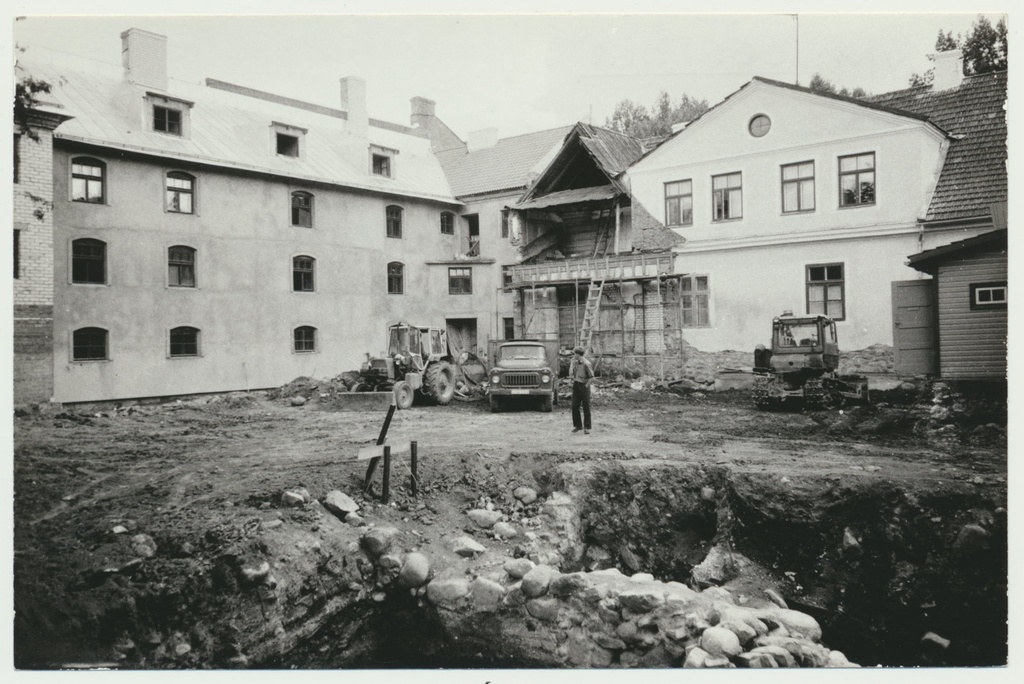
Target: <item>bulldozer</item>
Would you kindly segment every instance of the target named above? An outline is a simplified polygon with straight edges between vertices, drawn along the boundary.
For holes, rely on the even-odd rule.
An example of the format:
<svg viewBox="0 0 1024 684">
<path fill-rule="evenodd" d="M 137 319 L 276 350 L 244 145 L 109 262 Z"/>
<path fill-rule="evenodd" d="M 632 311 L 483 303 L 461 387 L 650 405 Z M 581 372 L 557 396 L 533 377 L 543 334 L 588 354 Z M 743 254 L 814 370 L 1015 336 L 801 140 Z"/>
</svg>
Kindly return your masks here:
<svg viewBox="0 0 1024 684">
<path fill-rule="evenodd" d="M 359 382 L 354 386 L 353 391 L 394 392 L 396 407 L 406 409 L 411 407 L 417 394 L 439 405 L 447 405 L 452 401 L 456 387 L 453 360 L 448 349 L 446 332 L 443 328 L 414 326 L 406 323 L 399 323 L 388 326 L 387 353 L 377 357 L 367 356 L 360 369 Z"/>
<path fill-rule="evenodd" d="M 835 321 L 824 315 L 794 316 L 790 310 L 773 319 L 771 348 L 758 344 L 754 352 L 754 398 L 757 408 L 766 409 L 777 407 L 787 402 L 801 402 L 805 407 L 829 410 L 838 409 L 848 402 L 868 403 L 868 382 L 863 376 L 838 374 L 839 352 Z"/>
</svg>

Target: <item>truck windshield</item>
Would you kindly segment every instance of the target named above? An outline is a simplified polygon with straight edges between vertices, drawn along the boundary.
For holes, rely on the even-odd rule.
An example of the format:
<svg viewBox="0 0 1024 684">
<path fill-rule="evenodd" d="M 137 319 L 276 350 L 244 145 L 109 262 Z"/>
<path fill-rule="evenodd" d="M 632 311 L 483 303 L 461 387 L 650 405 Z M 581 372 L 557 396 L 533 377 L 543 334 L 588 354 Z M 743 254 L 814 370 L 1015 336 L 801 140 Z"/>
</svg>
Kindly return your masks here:
<svg viewBox="0 0 1024 684">
<path fill-rule="evenodd" d="M 509 346 L 502 346 L 499 351 L 499 361 L 520 360 L 545 360 L 545 349 L 541 346 L 519 346 L 511 345 Z"/>
<path fill-rule="evenodd" d="M 815 323 L 780 323 L 776 330 L 776 344 L 780 347 L 812 346 L 819 344 L 818 331 L 818 325 Z"/>
<path fill-rule="evenodd" d="M 409 349 L 409 328 L 391 328 L 389 338 L 388 355 L 403 353 L 407 353 Z"/>
</svg>

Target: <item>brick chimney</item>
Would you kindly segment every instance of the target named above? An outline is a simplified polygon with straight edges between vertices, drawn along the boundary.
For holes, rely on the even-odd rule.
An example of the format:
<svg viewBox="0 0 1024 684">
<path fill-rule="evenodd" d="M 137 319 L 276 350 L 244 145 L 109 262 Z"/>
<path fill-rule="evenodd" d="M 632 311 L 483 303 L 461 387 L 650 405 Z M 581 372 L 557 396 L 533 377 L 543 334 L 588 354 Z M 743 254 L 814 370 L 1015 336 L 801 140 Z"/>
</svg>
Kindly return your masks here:
<svg viewBox="0 0 1024 684">
<path fill-rule="evenodd" d="M 498 141 L 498 128 L 488 128 L 470 132 L 468 135 L 467 147 L 469 152 L 492 148 L 495 147 Z"/>
<path fill-rule="evenodd" d="M 435 110 L 436 102 L 427 98 L 421 96 L 417 96 L 410 99 L 411 109 L 410 125 L 416 127 L 429 128 L 435 115 Z"/>
<path fill-rule="evenodd" d="M 958 87 L 963 79 L 963 54 L 960 49 L 939 52 L 934 55 L 934 72 L 933 87 L 934 91 L 943 91 Z"/>
<path fill-rule="evenodd" d="M 167 40 L 166 36 L 135 28 L 131 28 L 121 34 L 122 44 L 122 61 L 126 81 L 143 86 L 159 90 L 166 90 L 168 81 L 167 70 Z"/>
<path fill-rule="evenodd" d="M 366 98 L 366 81 L 362 78 L 355 76 L 348 76 L 340 80 L 341 90 L 341 108 L 347 112 L 348 129 L 351 134 L 366 137 L 368 133 L 368 116 Z"/>
</svg>

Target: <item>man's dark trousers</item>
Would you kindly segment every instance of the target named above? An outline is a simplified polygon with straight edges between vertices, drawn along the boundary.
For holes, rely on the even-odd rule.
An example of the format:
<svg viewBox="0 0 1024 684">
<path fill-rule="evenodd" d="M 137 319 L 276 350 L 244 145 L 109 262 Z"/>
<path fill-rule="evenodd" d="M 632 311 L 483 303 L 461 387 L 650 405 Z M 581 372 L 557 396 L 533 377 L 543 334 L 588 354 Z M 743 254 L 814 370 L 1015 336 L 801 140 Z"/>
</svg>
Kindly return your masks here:
<svg viewBox="0 0 1024 684">
<path fill-rule="evenodd" d="M 581 382 L 574 382 L 572 390 L 572 400 L 571 405 L 573 424 L 575 428 L 591 429 L 590 390 L 589 386 Z M 582 406 L 582 421 L 580 411 Z"/>
</svg>

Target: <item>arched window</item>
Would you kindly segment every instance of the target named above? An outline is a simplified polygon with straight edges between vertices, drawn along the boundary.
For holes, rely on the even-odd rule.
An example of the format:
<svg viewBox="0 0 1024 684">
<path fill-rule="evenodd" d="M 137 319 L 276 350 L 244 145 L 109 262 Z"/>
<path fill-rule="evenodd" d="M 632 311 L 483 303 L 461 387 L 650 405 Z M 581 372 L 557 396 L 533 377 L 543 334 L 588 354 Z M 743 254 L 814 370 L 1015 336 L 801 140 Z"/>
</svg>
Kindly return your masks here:
<svg viewBox="0 0 1024 684">
<path fill-rule="evenodd" d="M 440 215 L 440 233 L 448 235 L 454 235 L 455 215 L 450 212 L 442 212 Z"/>
<path fill-rule="evenodd" d="M 312 227 L 313 219 L 312 215 L 313 207 L 313 194 L 301 191 L 291 192 L 291 222 L 293 226 L 305 227 L 309 228 Z"/>
<path fill-rule="evenodd" d="M 170 287 L 195 287 L 195 260 L 196 250 L 187 246 L 177 245 L 168 248 L 168 266 L 169 270 L 168 283 Z"/>
<path fill-rule="evenodd" d="M 293 290 L 297 292 L 314 292 L 315 259 L 309 256 L 297 256 L 293 258 Z"/>
<path fill-rule="evenodd" d="M 108 333 L 105 329 L 94 327 L 88 327 L 73 331 L 73 360 L 106 360 L 108 356 Z"/>
<path fill-rule="evenodd" d="M 106 164 L 98 159 L 86 157 L 77 157 L 72 159 L 71 196 L 72 201 L 103 204 L 105 197 L 105 186 Z"/>
<path fill-rule="evenodd" d="M 396 205 L 390 205 L 386 207 L 386 237 L 397 238 L 402 238 L 402 217 L 403 209 Z"/>
<path fill-rule="evenodd" d="M 194 208 L 195 176 L 182 172 L 175 171 L 167 173 L 166 179 L 166 211 L 173 213 L 193 214 Z"/>
<path fill-rule="evenodd" d="M 310 326 L 301 326 L 294 329 L 293 333 L 294 339 L 294 344 L 293 348 L 295 352 L 316 352 L 316 338 L 317 328 Z"/>
<path fill-rule="evenodd" d="M 199 330 L 193 327 L 183 326 L 170 329 L 170 357 L 187 357 L 199 355 Z"/>
<path fill-rule="evenodd" d="M 404 265 L 400 262 L 390 262 L 387 267 L 387 292 L 390 294 L 403 294 L 404 290 Z"/>
<path fill-rule="evenodd" d="M 72 282 L 78 284 L 106 284 L 106 243 L 99 240 L 88 238 L 83 238 L 72 241 Z"/>
</svg>

